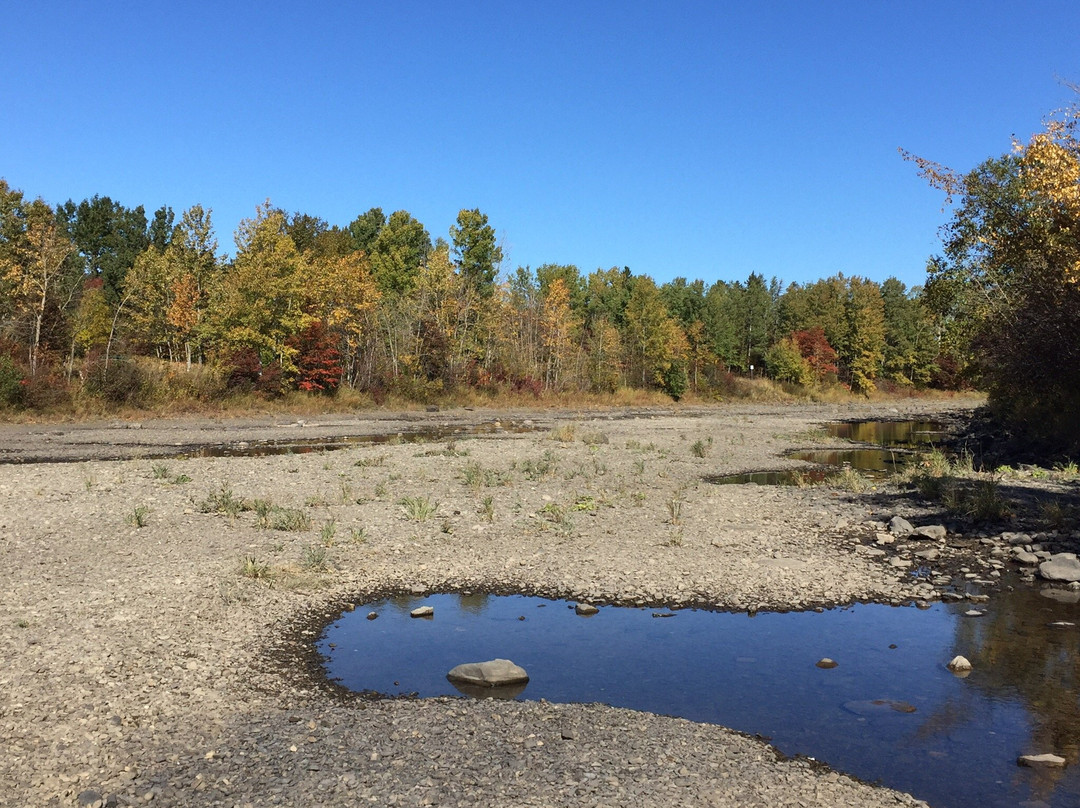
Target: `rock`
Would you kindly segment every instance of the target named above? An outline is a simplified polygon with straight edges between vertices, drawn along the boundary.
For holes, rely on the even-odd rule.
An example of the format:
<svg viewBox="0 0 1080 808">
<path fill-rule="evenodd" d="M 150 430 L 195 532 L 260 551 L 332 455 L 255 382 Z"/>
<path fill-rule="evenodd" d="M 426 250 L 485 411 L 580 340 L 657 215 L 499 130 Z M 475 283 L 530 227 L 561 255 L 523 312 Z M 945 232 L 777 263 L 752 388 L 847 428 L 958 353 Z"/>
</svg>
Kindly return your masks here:
<svg viewBox="0 0 1080 808">
<path fill-rule="evenodd" d="M 104 805 L 105 800 L 100 792 L 92 789 L 86 789 L 78 794 L 75 803 L 83 808 L 99 808 Z"/>
<path fill-rule="evenodd" d="M 591 616 L 598 613 L 599 609 L 591 604 L 584 603 L 580 603 L 575 606 L 575 614 L 582 616 Z"/>
<path fill-rule="evenodd" d="M 968 659 L 960 655 L 956 655 L 947 665 L 947 668 L 954 673 L 966 673 L 972 671 L 972 664 Z"/>
<path fill-rule="evenodd" d="M 916 558 L 929 561 L 933 561 L 938 559 L 942 556 L 940 550 L 933 548 L 930 549 L 919 551 L 914 554 Z"/>
<path fill-rule="evenodd" d="M 1075 627 L 1076 624 L 1071 622 L 1065 621 L 1056 621 L 1046 624 L 1052 628 L 1070 628 Z"/>
<path fill-rule="evenodd" d="M 1017 765 L 1022 766 L 1037 768 L 1057 768 L 1064 767 L 1066 762 L 1065 758 L 1049 753 L 1035 755 L 1023 755 L 1017 758 Z"/>
<path fill-rule="evenodd" d="M 819 660 L 815 665 L 819 668 L 826 669 L 830 669 L 838 667 L 838 663 L 830 658 L 826 657 Z"/>
<path fill-rule="evenodd" d="M 894 516 L 890 521 L 888 526 L 889 531 L 892 535 L 902 537 L 910 535 L 914 530 L 913 526 L 905 519 L 899 516 Z"/>
<path fill-rule="evenodd" d="M 940 540 L 946 538 L 947 532 L 946 528 L 942 525 L 926 525 L 915 529 L 911 536 L 916 538 L 920 538 L 932 540 Z"/>
<path fill-rule="evenodd" d="M 1019 563 L 1027 565 L 1034 565 L 1039 562 L 1039 558 L 1033 553 L 1028 552 L 1022 549 L 1016 549 L 1014 552 L 1014 558 Z"/>
<path fill-rule="evenodd" d="M 886 555 L 886 551 L 878 547 L 874 547 L 862 544 L 856 546 L 856 551 L 861 554 L 871 557 L 881 557 Z"/>
<path fill-rule="evenodd" d="M 372 611 L 367 614 L 366 617 L 367 620 L 373 620 L 377 619 L 378 615 L 376 612 Z"/>
<path fill-rule="evenodd" d="M 898 557 L 894 557 L 889 560 L 889 563 L 892 567 L 900 569 L 901 568 L 906 568 L 911 565 L 911 561 Z"/>
<path fill-rule="evenodd" d="M 414 609 L 410 612 L 410 616 L 414 618 L 426 618 L 433 617 L 434 611 L 433 607 L 429 606 L 422 606 Z"/>
<path fill-rule="evenodd" d="M 1080 564 L 1075 553 L 1059 553 L 1051 556 L 1049 560 L 1042 562 L 1039 566 L 1039 574 L 1046 580 L 1070 582 L 1080 581 Z"/>
<path fill-rule="evenodd" d="M 477 663 L 466 663 L 456 666 L 447 674 L 447 678 L 453 682 L 460 682 L 465 684 L 486 687 L 503 687 L 518 684 L 527 683 L 529 679 L 527 672 L 521 667 L 506 659 L 496 659 Z"/>
<path fill-rule="evenodd" d="M 971 609 L 964 612 L 964 616 L 969 617 L 979 617 L 984 616 L 985 612 L 975 609 Z"/>
</svg>

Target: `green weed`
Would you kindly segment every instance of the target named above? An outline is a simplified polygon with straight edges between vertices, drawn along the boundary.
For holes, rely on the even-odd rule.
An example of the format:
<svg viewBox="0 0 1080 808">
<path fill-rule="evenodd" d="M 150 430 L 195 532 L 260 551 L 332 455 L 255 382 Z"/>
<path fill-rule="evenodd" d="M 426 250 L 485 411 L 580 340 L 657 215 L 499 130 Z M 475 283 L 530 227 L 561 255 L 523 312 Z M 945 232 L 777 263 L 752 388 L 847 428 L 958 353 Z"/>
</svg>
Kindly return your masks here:
<svg viewBox="0 0 1080 808">
<path fill-rule="evenodd" d="M 271 577 L 271 568 L 269 563 L 258 560 L 255 556 L 247 556 L 241 560 L 240 574 L 244 577 L 255 579 L 266 579 Z"/>
<path fill-rule="evenodd" d="M 350 542 L 353 544 L 361 544 L 366 543 L 369 537 L 364 527 L 354 527 L 350 529 Z"/>
<path fill-rule="evenodd" d="M 484 520 L 490 523 L 494 521 L 494 507 L 493 498 L 491 495 L 484 497 L 478 510 L 478 512 L 483 516 Z"/>
<path fill-rule="evenodd" d="M 269 514 L 268 521 L 270 529 L 282 531 L 307 531 L 311 525 L 311 520 L 309 515 L 303 511 L 298 509 L 273 507 Z"/>
<path fill-rule="evenodd" d="M 384 464 L 388 455 L 382 454 L 376 456 L 358 459 L 353 465 L 357 467 L 372 467 L 385 465 Z"/>
<path fill-rule="evenodd" d="M 713 443 L 713 439 L 710 435 L 705 441 L 699 439 L 692 445 L 691 450 L 692 455 L 699 458 L 706 458 Z"/>
<path fill-rule="evenodd" d="M 170 469 L 168 465 L 164 463 L 157 463 L 152 466 L 153 479 L 168 479 L 170 475 Z"/>
<path fill-rule="evenodd" d="M 337 528 L 335 519 L 332 518 L 323 524 L 320 533 L 320 540 L 324 546 L 328 547 L 333 545 Z"/>
<path fill-rule="evenodd" d="M 223 513 L 233 517 L 245 510 L 249 509 L 242 499 L 235 497 L 231 489 L 227 484 L 223 483 L 219 491 L 210 493 L 204 501 L 198 505 L 199 511 L 205 513 Z"/>
<path fill-rule="evenodd" d="M 126 520 L 127 524 L 131 525 L 137 528 L 143 528 L 148 522 L 148 517 L 150 510 L 146 505 L 138 505 L 127 515 Z"/>
<path fill-rule="evenodd" d="M 412 521 L 421 522 L 426 521 L 434 516 L 440 503 L 434 502 L 425 497 L 406 497 L 399 500 L 398 504 L 407 518 Z"/>
<path fill-rule="evenodd" d="M 303 550 L 301 563 L 304 568 L 316 572 L 321 572 L 326 570 L 328 566 L 328 552 L 326 546 L 315 544 L 309 544 Z"/>
</svg>

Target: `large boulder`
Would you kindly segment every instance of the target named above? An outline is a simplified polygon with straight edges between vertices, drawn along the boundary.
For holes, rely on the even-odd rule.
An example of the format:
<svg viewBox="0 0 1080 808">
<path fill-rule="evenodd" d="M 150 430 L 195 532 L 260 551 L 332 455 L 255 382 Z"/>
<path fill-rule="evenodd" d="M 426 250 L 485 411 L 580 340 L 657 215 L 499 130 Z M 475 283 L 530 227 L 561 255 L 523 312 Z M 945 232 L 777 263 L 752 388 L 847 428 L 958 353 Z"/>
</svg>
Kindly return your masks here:
<svg viewBox="0 0 1080 808">
<path fill-rule="evenodd" d="M 1080 564 L 1075 553 L 1059 553 L 1052 556 L 1049 560 L 1042 562 L 1039 566 L 1039 573 L 1043 578 L 1051 581 L 1070 582 L 1080 581 Z"/>
<path fill-rule="evenodd" d="M 529 679 L 527 672 L 521 667 L 506 659 L 496 659 L 487 661 L 475 663 L 466 663 L 456 666 L 447 674 L 447 678 L 452 682 L 475 686 L 492 688 L 527 683 Z"/>
</svg>

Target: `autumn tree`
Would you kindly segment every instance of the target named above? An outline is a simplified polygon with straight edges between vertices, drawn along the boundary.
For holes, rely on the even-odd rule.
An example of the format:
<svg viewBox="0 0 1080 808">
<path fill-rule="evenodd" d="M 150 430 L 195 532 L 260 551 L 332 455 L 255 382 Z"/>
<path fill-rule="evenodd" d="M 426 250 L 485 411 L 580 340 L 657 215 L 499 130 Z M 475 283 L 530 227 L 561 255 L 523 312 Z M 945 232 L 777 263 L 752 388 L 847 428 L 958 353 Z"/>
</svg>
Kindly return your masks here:
<svg viewBox="0 0 1080 808">
<path fill-rule="evenodd" d="M 285 374 L 295 373 L 297 351 L 289 342 L 290 337 L 303 331 L 314 319 L 306 310 L 307 294 L 305 283 L 307 272 L 303 259 L 286 230 L 285 216 L 267 203 L 257 208 L 255 217 L 241 221 L 235 236 L 238 253 L 216 293 L 209 313 L 209 330 L 216 342 L 219 355 L 226 357 L 242 349 L 253 349 L 265 364 L 277 362 Z"/>
<path fill-rule="evenodd" d="M 32 375 L 37 373 L 42 363 L 41 351 L 46 328 L 46 319 L 52 311 L 63 308 L 70 302 L 81 285 L 81 277 L 68 260 L 74 251 L 74 244 L 58 224 L 53 210 L 40 198 L 26 204 L 20 192 L 13 192 L 4 184 L 0 190 L 6 198 L 0 211 L 5 221 L 0 224 L 3 241 L 0 245 L 0 271 L 11 297 L 12 324 L 18 332 L 21 326 L 27 347 L 27 360 Z"/>
<path fill-rule="evenodd" d="M 945 232 L 943 254 L 931 260 L 926 291 L 927 302 L 941 315 L 948 339 L 959 354 L 965 355 L 973 374 L 987 387 L 995 414 L 1016 431 L 1043 442 L 1057 454 L 1080 453 L 1080 313 L 1080 140 L 1077 136 L 1076 106 L 1046 121 L 1045 130 L 1016 145 L 1012 154 L 988 160 L 966 175 L 953 172 L 930 161 L 913 157 L 924 177 L 951 197 L 960 198 Z"/>
</svg>

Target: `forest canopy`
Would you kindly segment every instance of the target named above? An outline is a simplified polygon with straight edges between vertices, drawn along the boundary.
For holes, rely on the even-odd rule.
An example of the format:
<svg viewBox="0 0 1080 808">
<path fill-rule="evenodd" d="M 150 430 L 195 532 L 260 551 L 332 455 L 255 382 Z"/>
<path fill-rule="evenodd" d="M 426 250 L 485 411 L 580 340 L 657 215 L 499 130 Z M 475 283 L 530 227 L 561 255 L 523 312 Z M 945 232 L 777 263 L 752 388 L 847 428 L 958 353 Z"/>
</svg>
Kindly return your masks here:
<svg viewBox="0 0 1080 808">
<path fill-rule="evenodd" d="M 843 386 L 855 392 L 958 384 L 962 362 L 942 350 L 942 322 L 919 288 L 840 274 L 811 283 L 788 285 L 753 272 L 742 282 L 675 279 L 662 285 L 625 267 L 599 268 L 586 274 L 573 265 L 505 268 L 495 228 L 479 209 L 462 209 L 446 238 L 434 238 L 410 212 L 371 208 L 341 227 L 310 213 L 287 212 L 266 202 L 236 228 L 232 257 L 221 252 L 209 208 L 144 210 L 102 196 L 50 205 L 0 181 L 0 407 L 64 408 L 82 399 L 146 407 L 170 398 L 213 401 L 241 393 L 272 397 L 293 389 L 323 395 L 344 389 L 423 402 L 462 391 L 527 394 L 610 392 L 626 387 L 710 396 L 730 394 L 738 380 L 752 375 L 807 389 Z"/>
</svg>

